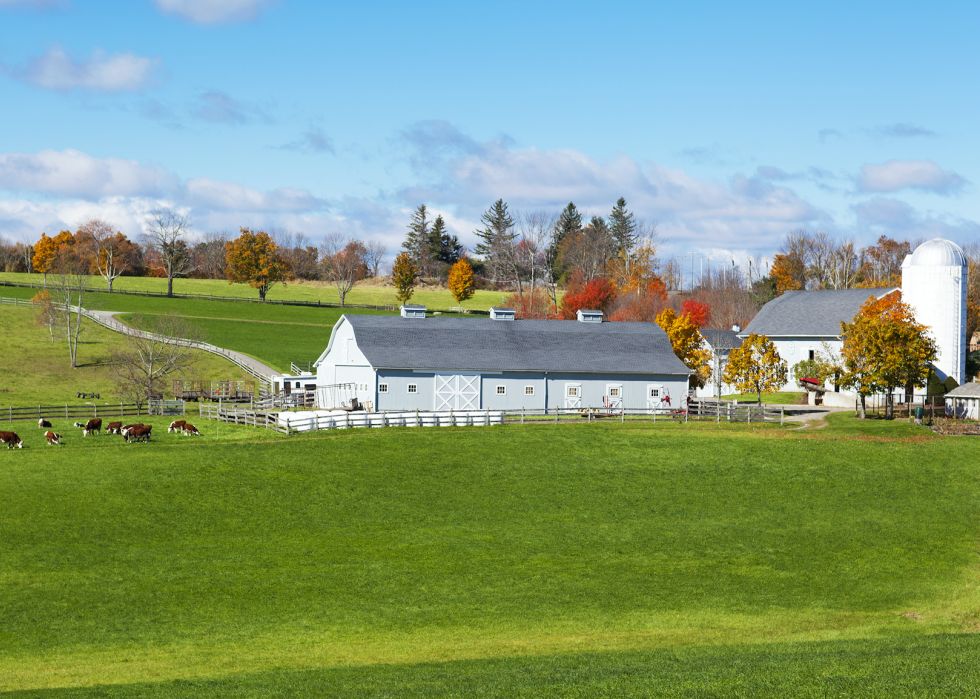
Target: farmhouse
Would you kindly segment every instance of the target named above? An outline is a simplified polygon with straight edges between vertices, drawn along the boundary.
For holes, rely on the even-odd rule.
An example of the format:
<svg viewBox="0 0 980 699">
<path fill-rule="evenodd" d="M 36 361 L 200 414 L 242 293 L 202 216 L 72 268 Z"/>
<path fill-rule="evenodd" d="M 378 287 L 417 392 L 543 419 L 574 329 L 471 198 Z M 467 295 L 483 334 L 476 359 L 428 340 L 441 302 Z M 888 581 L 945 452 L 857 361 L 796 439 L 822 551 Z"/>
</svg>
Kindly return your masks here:
<svg viewBox="0 0 980 699">
<path fill-rule="evenodd" d="M 840 325 L 842 321 L 850 322 L 864 303 L 872 296 L 880 298 L 895 291 L 901 291 L 903 300 L 913 308 L 917 321 L 928 327 L 938 346 L 938 356 L 934 367 L 940 380 L 952 375 L 960 384 L 965 380 L 967 268 L 967 260 L 961 248 L 951 241 L 937 238 L 919 245 L 902 263 L 902 286 L 886 288 L 802 291 L 788 291 L 767 304 L 739 335 L 742 339 L 751 334 L 763 334 L 773 341 L 780 355 L 791 366 L 802 360 L 812 358 L 826 345 L 838 355 L 842 348 Z M 790 373 L 788 387 L 798 388 L 797 378 Z"/>
<path fill-rule="evenodd" d="M 352 386 L 360 403 L 371 403 L 375 410 L 506 410 L 604 407 L 634 409 L 679 407 L 687 393 L 690 370 L 675 356 L 665 332 L 655 323 L 603 322 L 601 312 L 579 311 L 577 321 L 515 320 L 513 309 L 492 308 L 490 319 L 427 318 L 424 307 L 403 307 L 401 316 L 343 315 L 334 327 L 327 348 L 316 362 L 318 407 L 331 409 L 336 386 Z"/>
<path fill-rule="evenodd" d="M 948 416 L 964 419 L 980 420 L 980 384 L 973 382 L 959 386 L 945 395 L 945 411 Z"/>
</svg>

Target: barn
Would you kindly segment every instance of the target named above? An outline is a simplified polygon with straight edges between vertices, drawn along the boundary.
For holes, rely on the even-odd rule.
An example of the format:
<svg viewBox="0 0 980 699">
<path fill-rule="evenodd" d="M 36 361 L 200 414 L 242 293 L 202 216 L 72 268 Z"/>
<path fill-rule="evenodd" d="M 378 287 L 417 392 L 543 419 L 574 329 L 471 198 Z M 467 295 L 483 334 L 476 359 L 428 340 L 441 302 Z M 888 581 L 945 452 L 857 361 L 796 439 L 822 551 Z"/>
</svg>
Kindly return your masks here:
<svg viewBox="0 0 980 699">
<path fill-rule="evenodd" d="M 980 383 L 970 382 L 957 387 L 945 395 L 945 407 L 947 415 L 961 419 L 980 420 Z"/>
<path fill-rule="evenodd" d="M 339 387 L 350 387 L 359 401 L 378 411 L 472 409 L 506 410 L 604 407 L 634 409 L 679 407 L 686 396 L 690 371 L 674 354 L 665 332 L 655 323 L 603 322 L 601 312 L 579 311 L 577 321 L 515 320 L 513 309 L 494 308 L 486 319 L 428 317 L 423 306 L 402 307 L 401 316 L 343 315 L 334 327 L 327 348 L 316 362 L 318 407 L 331 409 Z"/>
</svg>

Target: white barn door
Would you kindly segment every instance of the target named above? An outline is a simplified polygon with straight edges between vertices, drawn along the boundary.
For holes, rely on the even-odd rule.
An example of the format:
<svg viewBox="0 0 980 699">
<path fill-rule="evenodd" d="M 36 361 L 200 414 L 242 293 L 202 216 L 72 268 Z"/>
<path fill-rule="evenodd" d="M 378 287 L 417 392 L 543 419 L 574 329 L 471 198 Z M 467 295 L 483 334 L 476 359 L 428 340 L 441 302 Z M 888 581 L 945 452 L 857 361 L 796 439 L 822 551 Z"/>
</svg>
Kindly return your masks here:
<svg viewBox="0 0 980 699">
<path fill-rule="evenodd" d="M 649 384 L 647 387 L 647 409 L 658 409 L 664 407 L 665 390 L 663 385 L 657 384 Z"/>
<path fill-rule="evenodd" d="M 435 374 L 435 410 L 475 410 L 480 409 L 480 374 L 463 375 Z"/>
<path fill-rule="evenodd" d="M 582 384 L 565 384 L 565 395 L 564 408 L 582 408 Z"/>
</svg>

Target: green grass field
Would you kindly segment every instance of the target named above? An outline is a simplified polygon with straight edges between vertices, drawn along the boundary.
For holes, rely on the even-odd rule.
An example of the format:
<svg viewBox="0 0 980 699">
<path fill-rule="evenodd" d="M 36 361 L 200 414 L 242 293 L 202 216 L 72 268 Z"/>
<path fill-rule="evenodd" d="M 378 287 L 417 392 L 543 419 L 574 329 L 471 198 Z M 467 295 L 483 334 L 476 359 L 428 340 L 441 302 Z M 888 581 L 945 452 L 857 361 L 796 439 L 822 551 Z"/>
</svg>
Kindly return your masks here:
<svg viewBox="0 0 980 699">
<path fill-rule="evenodd" d="M 801 392 L 778 392 L 776 393 L 764 393 L 762 396 L 762 403 L 768 405 L 792 405 L 799 404 L 805 393 Z M 741 403 L 758 403 L 758 398 L 757 394 L 731 394 L 722 396 L 722 400 L 737 400 Z"/>
<path fill-rule="evenodd" d="M 0 308 L 4 329 L 0 337 L 0 411 L 7 406 L 21 407 L 42 404 L 46 406 L 83 403 L 76 396 L 78 391 L 101 394 L 100 404 L 118 402 L 108 364 L 110 347 L 122 343 L 121 335 L 89 323 L 80 338 L 76 370 L 70 368 L 67 341 L 59 339 L 52 343 L 47 329 L 34 327 L 32 309 L 5 305 Z M 235 380 L 252 378 L 233 364 L 207 352 L 193 352 L 197 359 L 191 371 L 194 378 L 209 380 Z"/>
<path fill-rule="evenodd" d="M 327 303 L 339 303 L 339 296 L 334 285 L 323 282 L 301 282 L 273 288 L 268 295 L 268 300 L 292 300 Z M 174 293 L 195 294 L 258 299 L 258 292 L 245 284 L 229 284 L 226 280 L 174 279 Z M 347 296 L 346 303 L 398 306 L 393 287 L 357 285 Z M 458 305 L 448 289 L 428 288 L 417 288 L 410 302 L 423 304 L 433 310 L 447 310 Z M 144 277 L 120 277 L 114 281 L 114 289 L 167 293 L 167 279 Z M 490 306 L 499 305 L 505 295 L 500 292 L 477 290 L 473 298 L 463 303 L 464 308 L 472 310 L 488 310 Z M 41 274 L 9 273 L 0 273 L 0 281 L 14 281 L 24 283 L 42 284 L 43 279 Z M 108 289 L 104 279 L 95 275 L 91 280 L 92 289 Z M 0 287 L 0 295 L 8 295 L 8 288 Z"/>
<path fill-rule="evenodd" d="M 980 492 L 975 442 L 939 436 L 910 424 L 836 415 L 818 432 L 692 424 L 513 425 L 494 428 L 378 429 L 284 437 L 260 430 L 205 424 L 203 439 L 163 435 L 153 443 L 124 445 L 119 437 L 72 437 L 63 448 L 43 447 L 34 433 L 27 450 L 0 451 L 0 541 L 4 542 L 0 565 L 0 688 L 18 696 L 82 697 L 283 696 L 975 696 L 980 680 L 980 602 L 977 553 Z"/>
</svg>

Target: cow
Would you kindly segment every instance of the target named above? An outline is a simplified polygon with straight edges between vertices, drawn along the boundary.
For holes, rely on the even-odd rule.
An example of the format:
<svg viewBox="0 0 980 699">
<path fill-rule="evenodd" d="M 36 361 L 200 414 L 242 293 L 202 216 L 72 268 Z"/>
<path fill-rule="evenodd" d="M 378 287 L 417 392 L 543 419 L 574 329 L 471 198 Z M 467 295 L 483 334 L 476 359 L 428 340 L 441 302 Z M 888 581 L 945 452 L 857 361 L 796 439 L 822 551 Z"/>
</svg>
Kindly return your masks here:
<svg viewBox="0 0 980 699">
<path fill-rule="evenodd" d="M 51 428 L 52 426 L 51 422 L 47 421 L 46 419 L 40 418 L 38 421 L 38 427 L 41 428 Z"/>
<path fill-rule="evenodd" d="M 94 418 L 87 421 L 83 431 L 83 436 L 87 436 L 90 434 L 98 434 L 101 432 L 102 422 L 102 418 Z"/>
<path fill-rule="evenodd" d="M 121 434 L 122 422 L 111 422 L 106 426 L 105 430 L 106 434 Z"/>
<path fill-rule="evenodd" d="M 53 432 L 49 430 L 45 434 L 47 441 L 48 445 L 60 445 L 61 435 Z"/>
<path fill-rule="evenodd" d="M 138 427 L 142 427 L 144 425 L 141 423 L 136 423 L 132 424 L 126 425 L 121 428 L 119 433 L 125 438 L 127 438 L 129 434 L 134 428 Z"/>
<path fill-rule="evenodd" d="M 128 432 L 126 438 L 127 441 L 149 441 L 152 428 L 152 425 L 141 425 L 135 426 Z"/>
<path fill-rule="evenodd" d="M 201 434 L 197 428 L 191 424 L 184 423 L 186 424 L 183 427 L 183 434 L 186 436 L 201 436 Z"/>
<path fill-rule="evenodd" d="M 16 433 L 3 431 L 5 432 L 0 432 L 0 443 L 5 444 L 9 450 L 15 446 L 18 448 L 23 448 L 23 442 Z"/>
<path fill-rule="evenodd" d="M 186 424 L 186 420 L 174 420 L 170 425 L 168 429 L 168 433 L 172 433 L 181 432 Z"/>
</svg>

